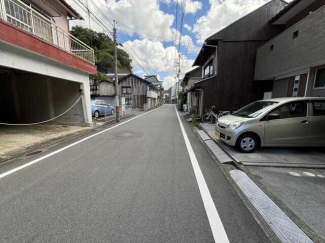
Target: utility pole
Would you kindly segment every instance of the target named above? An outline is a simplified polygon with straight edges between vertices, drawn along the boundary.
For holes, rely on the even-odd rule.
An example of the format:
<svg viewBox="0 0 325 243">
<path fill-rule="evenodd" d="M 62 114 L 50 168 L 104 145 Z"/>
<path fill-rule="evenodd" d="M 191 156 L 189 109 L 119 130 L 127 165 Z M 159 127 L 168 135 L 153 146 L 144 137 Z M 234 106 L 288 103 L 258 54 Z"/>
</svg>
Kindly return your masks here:
<svg viewBox="0 0 325 243">
<path fill-rule="evenodd" d="M 115 74 L 115 94 L 116 110 L 115 108 L 116 116 L 116 122 L 119 122 L 119 90 L 118 81 L 117 64 L 117 36 L 116 21 L 114 20 L 113 36 L 114 38 L 114 50 Z"/>
<path fill-rule="evenodd" d="M 86 5 L 88 16 L 89 22 L 88 23 L 88 27 L 90 31 L 91 29 L 91 16 L 89 7 L 88 2 L 88 0 L 86 0 Z M 91 37 L 90 41 L 90 45 L 92 45 L 92 35 L 90 35 L 90 39 Z"/>
</svg>

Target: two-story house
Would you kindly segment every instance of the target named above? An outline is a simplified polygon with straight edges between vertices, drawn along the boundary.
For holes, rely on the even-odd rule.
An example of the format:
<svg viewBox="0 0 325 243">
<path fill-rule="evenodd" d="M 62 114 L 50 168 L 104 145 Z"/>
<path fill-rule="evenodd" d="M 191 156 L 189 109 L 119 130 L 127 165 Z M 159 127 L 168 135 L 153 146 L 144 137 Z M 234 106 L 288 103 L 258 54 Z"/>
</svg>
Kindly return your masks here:
<svg viewBox="0 0 325 243">
<path fill-rule="evenodd" d="M 158 93 L 156 87 L 148 81 L 134 74 L 130 74 L 119 79 L 119 91 L 120 96 L 125 98 L 125 105 L 133 107 L 133 108 L 146 109 L 154 108 L 157 103 Z"/>
<path fill-rule="evenodd" d="M 186 93 L 187 93 L 187 105 L 188 109 L 191 109 L 191 107 L 196 107 L 194 108 L 199 109 L 200 105 L 200 100 L 201 102 L 200 95 L 201 94 L 200 90 L 195 88 L 195 83 L 201 80 L 202 78 L 202 68 L 200 67 L 196 67 L 190 71 L 185 74 L 183 80 L 182 79 L 181 85 Z"/>
<path fill-rule="evenodd" d="M 55 118 L 54 122 L 60 123 L 89 125 L 92 121 L 91 114 L 89 79 L 89 74 L 98 73 L 94 61 L 94 50 L 69 33 L 69 20 L 82 19 L 80 15 L 69 5 L 63 0 L 0 0 L 0 106 L 0 122 L 15 124 L 39 122 Z"/>
<path fill-rule="evenodd" d="M 145 80 L 150 82 L 154 87 L 155 85 L 155 92 L 157 92 L 157 98 L 156 105 L 162 105 L 163 103 L 163 95 L 164 89 L 161 81 L 158 80 L 158 76 L 156 75 L 146 75 L 148 76 L 144 76 L 144 78 Z"/>
<path fill-rule="evenodd" d="M 273 82 L 273 87 L 271 96 L 274 98 L 281 97 L 320 96 L 325 97 L 325 0 L 295 0 L 270 20 L 270 24 L 282 28 L 283 32 L 272 39 L 259 48 L 257 52 L 255 78 L 260 83 Z"/>
<path fill-rule="evenodd" d="M 272 0 L 264 5 L 208 38 L 202 47 L 193 65 L 201 67 L 202 71 L 202 76 L 201 80 L 195 83 L 195 87 L 198 91 L 200 101 L 199 113 L 201 115 L 212 106 L 215 106 L 217 111 L 231 111 L 239 109 L 244 105 L 263 97 L 264 92 L 272 90 L 272 82 L 254 82 L 254 76 L 256 53 L 257 49 L 266 42 L 281 32 L 283 27 L 271 25 L 268 22 L 288 4 L 284 1 L 280 0 Z"/>
</svg>

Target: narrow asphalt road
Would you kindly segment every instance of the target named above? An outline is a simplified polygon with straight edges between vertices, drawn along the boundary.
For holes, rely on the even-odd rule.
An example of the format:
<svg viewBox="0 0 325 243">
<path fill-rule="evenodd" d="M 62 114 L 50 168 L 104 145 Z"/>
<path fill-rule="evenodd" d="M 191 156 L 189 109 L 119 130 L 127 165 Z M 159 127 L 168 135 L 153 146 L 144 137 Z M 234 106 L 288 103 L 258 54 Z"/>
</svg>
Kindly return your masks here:
<svg viewBox="0 0 325 243">
<path fill-rule="evenodd" d="M 218 236 L 213 236 L 204 201 L 201 195 L 198 184 L 177 116 L 173 105 L 166 105 L 161 108 L 86 140 L 5 176 L 1 176 L 18 166 L 42 157 L 47 154 L 40 154 L 11 163 L 0 167 L 0 242 L 170 242 L 218 242 Z M 230 242 L 270 242 L 227 180 L 190 125 L 181 118 L 184 127 L 220 218 L 228 238 Z"/>
</svg>

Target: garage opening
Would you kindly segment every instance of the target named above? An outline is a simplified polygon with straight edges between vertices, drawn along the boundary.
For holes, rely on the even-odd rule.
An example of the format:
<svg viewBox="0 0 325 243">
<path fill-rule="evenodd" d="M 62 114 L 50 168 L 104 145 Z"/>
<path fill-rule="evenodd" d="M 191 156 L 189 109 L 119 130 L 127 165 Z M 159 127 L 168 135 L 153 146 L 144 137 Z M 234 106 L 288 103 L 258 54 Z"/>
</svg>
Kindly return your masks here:
<svg viewBox="0 0 325 243">
<path fill-rule="evenodd" d="M 80 83 L 46 76 L 22 71 L 0 67 L 0 82 L 1 86 L 0 93 L 0 123 L 19 124 L 26 124 L 42 122 L 52 119 L 69 110 L 68 112 L 49 123 L 53 124 L 80 125 L 85 124 L 85 119 L 81 97 L 80 88 Z"/>
</svg>

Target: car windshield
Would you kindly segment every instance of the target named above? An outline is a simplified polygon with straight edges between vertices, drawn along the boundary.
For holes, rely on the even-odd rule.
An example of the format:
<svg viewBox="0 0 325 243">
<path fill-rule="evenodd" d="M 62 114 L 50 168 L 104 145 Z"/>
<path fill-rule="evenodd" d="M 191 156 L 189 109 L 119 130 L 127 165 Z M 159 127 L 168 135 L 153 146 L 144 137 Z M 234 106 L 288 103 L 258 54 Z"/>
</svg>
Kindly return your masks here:
<svg viewBox="0 0 325 243">
<path fill-rule="evenodd" d="M 233 113 L 233 115 L 243 117 L 247 117 L 254 118 L 256 117 L 265 111 L 268 110 L 276 104 L 279 102 L 265 101 L 259 101 L 250 104 Z"/>
</svg>

